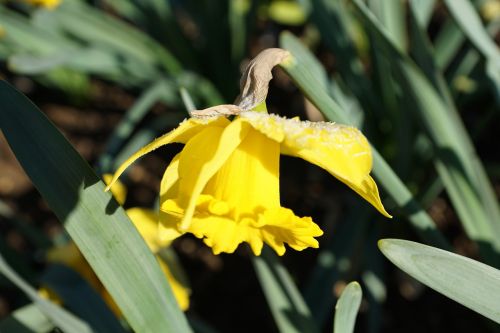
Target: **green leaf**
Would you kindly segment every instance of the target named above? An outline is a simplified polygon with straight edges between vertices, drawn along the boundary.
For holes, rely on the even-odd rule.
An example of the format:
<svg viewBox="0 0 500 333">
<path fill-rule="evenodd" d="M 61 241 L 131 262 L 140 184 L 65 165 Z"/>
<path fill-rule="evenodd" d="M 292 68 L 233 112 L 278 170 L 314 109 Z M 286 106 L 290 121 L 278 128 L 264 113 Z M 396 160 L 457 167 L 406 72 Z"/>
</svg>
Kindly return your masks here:
<svg viewBox="0 0 500 333">
<path fill-rule="evenodd" d="M 443 70 L 447 69 L 450 65 L 454 58 L 460 50 L 465 40 L 465 37 L 454 21 L 450 19 L 451 20 L 445 21 L 445 22 L 437 35 L 434 42 L 435 48 L 435 60 L 439 67 Z M 417 8 L 418 6 L 413 4 L 412 1 L 412 7 Z"/>
<path fill-rule="evenodd" d="M 359 101 L 361 105 L 366 108 L 376 108 L 379 106 L 378 97 L 374 93 L 374 89 L 364 70 L 362 59 L 358 55 L 358 49 L 362 49 L 366 48 L 365 36 L 356 27 L 344 1 L 318 0 L 307 0 L 308 6 L 310 5 L 312 9 L 312 13 L 311 18 L 318 27 L 322 34 L 321 38 L 334 54 L 337 60 L 335 60 L 343 66 L 338 66 L 338 70 L 343 80 Z"/>
<path fill-rule="evenodd" d="M 5 35 L 1 38 L 14 44 L 16 48 L 12 51 L 22 52 L 20 51 L 28 51 L 40 55 L 54 54 L 55 51 L 59 49 L 71 49 L 78 45 L 77 43 L 69 39 L 46 30 L 34 28 L 31 24 L 28 18 L 12 10 L 5 8 L 5 6 L 0 6 L 0 20 L 5 31 Z"/>
<path fill-rule="evenodd" d="M 63 1 L 61 5 L 54 10 L 50 11 L 44 11 L 43 14 L 46 15 L 59 25 L 62 30 L 69 34 L 77 37 L 78 39 L 94 45 L 102 46 L 106 49 L 115 51 L 118 63 L 125 61 L 133 61 L 145 71 L 155 73 L 155 65 L 161 65 L 170 74 L 178 74 L 181 70 L 181 66 L 177 60 L 164 48 L 154 40 L 136 28 L 82 2 L 69 0 Z"/>
<path fill-rule="evenodd" d="M 405 2 L 397 0 L 395 1 L 373 0 L 369 0 L 367 4 L 387 30 L 389 35 L 394 43 L 403 51 L 406 47 L 407 39 L 406 35 L 405 8 Z"/>
<path fill-rule="evenodd" d="M 229 2 L 229 17 L 228 17 L 230 29 L 231 45 L 231 60 L 236 63 L 239 63 L 243 58 L 245 54 L 247 45 L 248 33 L 249 33 L 247 23 L 248 16 L 251 14 L 251 8 L 252 4 L 250 0 L 234 0 Z"/>
<path fill-rule="evenodd" d="M 334 326 L 333 333 L 353 333 L 357 314 L 361 303 L 362 297 L 362 291 L 361 287 L 358 282 L 353 281 L 348 284 L 343 291 L 335 307 Z"/>
<path fill-rule="evenodd" d="M 195 49 L 189 44 L 190 40 L 184 34 L 185 31 L 179 26 L 179 21 L 177 16 L 179 4 L 171 1 L 157 0 L 143 0 L 139 2 L 126 0 L 105 0 L 106 5 L 111 7 L 116 13 L 118 17 L 127 19 L 135 24 L 135 26 L 141 27 L 147 34 L 157 40 L 164 45 L 168 45 L 168 50 L 178 58 L 187 67 L 198 72 L 200 69 L 196 61 L 196 56 Z"/>
<path fill-rule="evenodd" d="M 410 0 L 410 5 L 414 5 L 415 9 L 415 14 L 417 18 L 419 24 L 422 28 L 426 28 L 428 25 L 432 16 L 433 11 L 436 1 L 437 0 Z"/>
<path fill-rule="evenodd" d="M 49 318 L 57 326 L 65 332 L 70 333 L 91 333 L 92 331 L 89 325 L 76 317 L 64 309 L 45 299 L 39 296 L 36 290 L 25 281 L 9 266 L 2 256 L 0 256 L 0 272 L 25 293 L 34 303 L 43 314 Z"/>
<path fill-rule="evenodd" d="M 285 267 L 279 261 L 275 254 L 269 248 L 264 247 L 261 257 L 253 257 L 253 264 L 274 318 L 280 332 L 287 333 L 299 333 L 316 332 L 318 331 L 309 311 L 300 293 Z"/>
<path fill-rule="evenodd" d="M 115 128 L 109 138 L 104 153 L 100 155 L 99 164 L 100 173 L 107 173 L 112 171 L 112 163 L 114 159 L 127 140 L 129 140 L 134 131 L 150 110 L 158 101 L 162 101 L 171 104 L 178 102 L 178 96 L 174 93 L 175 87 L 168 79 L 160 79 L 147 88 L 137 100 L 134 104 L 126 113 L 120 122 Z"/>
<path fill-rule="evenodd" d="M 40 279 L 41 285 L 56 294 L 61 301 L 64 307 L 83 320 L 85 320 L 94 332 L 122 333 L 126 333 L 126 331 L 98 292 L 77 272 L 71 268 L 63 264 L 50 264 L 44 271 Z"/>
<path fill-rule="evenodd" d="M 25 97 L 4 81 L 0 81 L 0 126 L 11 148 L 27 174 L 64 226 L 100 279 L 120 308 L 131 326 L 137 332 L 190 332 L 185 317 L 178 307 L 166 280 L 155 258 L 122 209 L 109 193 L 104 192 L 104 185 L 88 165 L 45 116 Z"/>
<path fill-rule="evenodd" d="M 444 3 L 456 22 L 467 37 L 472 43 L 486 59 L 486 72 L 490 79 L 495 84 L 497 97 L 500 95 L 500 50 L 495 42 L 493 38 L 491 38 L 482 23 L 478 14 L 469 0 L 445 0 Z"/>
<path fill-rule="evenodd" d="M 196 107 L 194 102 L 191 96 L 187 90 L 183 87 L 181 87 L 179 91 L 185 108 L 188 113 L 190 113 L 195 110 L 196 110 Z"/>
<path fill-rule="evenodd" d="M 500 324 L 500 271 L 489 266 L 476 261 L 453 253 L 417 243 L 398 239 L 384 239 L 379 241 L 379 248 L 388 259 L 398 267 L 419 281 L 440 293 Z"/>
<path fill-rule="evenodd" d="M 3 319 L 0 323 L 0 331 L 3 332 L 30 333 L 44 333 L 51 332 L 55 327 L 48 317 L 43 313 L 35 303 L 27 305 L 12 312 L 10 316 Z"/>
<path fill-rule="evenodd" d="M 444 3 L 456 22 L 460 27 L 464 33 L 475 46 L 487 59 L 499 64 L 500 55 L 500 51 L 497 45 L 489 35 L 482 23 L 478 14 L 469 0 L 444 0 Z"/>
</svg>

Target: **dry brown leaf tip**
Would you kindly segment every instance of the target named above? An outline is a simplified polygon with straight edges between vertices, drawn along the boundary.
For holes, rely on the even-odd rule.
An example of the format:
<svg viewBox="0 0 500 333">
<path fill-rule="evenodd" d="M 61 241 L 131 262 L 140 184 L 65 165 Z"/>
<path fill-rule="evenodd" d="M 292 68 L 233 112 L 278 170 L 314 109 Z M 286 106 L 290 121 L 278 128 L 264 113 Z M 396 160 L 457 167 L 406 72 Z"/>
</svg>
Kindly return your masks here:
<svg viewBox="0 0 500 333">
<path fill-rule="evenodd" d="M 273 78 L 272 73 L 272 69 L 277 65 L 281 63 L 289 57 L 290 53 L 285 50 L 277 48 L 269 48 L 259 53 L 255 58 L 250 61 L 243 74 L 240 81 L 240 93 L 235 102 L 236 105 L 228 104 L 215 106 L 200 110 L 191 111 L 191 117 L 201 118 L 236 115 L 243 111 L 249 111 L 266 100 L 269 86 L 269 81 Z"/>
<path fill-rule="evenodd" d="M 230 104 L 225 104 L 223 105 L 219 105 L 200 110 L 195 110 L 191 112 L 191 116 L 197 118 L 201 118 L 225 116 L 235 115 L 239 114 L 242 110 L 239 106 Z"/>
<path fill-rule="evenodd" d="M 287 51 L 279 48 L 271 48 L 265 50 L 258 54 L 255 58 L 251 60 L 242 76 L 240 83 L 240 94 L 234 103 L 244 110 L 250 110 L 261 103 L 266 99 L 269 85 L 269 81 L 273 78 L 272 73 L 272 69 L 277 65 L 284 61 L 291 54 Z"/>
</svg>

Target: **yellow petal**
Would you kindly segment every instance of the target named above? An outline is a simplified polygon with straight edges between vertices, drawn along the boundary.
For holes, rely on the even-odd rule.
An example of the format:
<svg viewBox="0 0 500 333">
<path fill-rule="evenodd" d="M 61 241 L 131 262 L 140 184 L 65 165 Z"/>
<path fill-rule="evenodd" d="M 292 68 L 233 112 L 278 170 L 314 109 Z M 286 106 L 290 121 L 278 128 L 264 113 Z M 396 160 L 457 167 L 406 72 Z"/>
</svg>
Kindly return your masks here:
<svg viewBox="0 0 500 333">
<path fill-rule="evenodd" d="M 288 119 L 274 115 L 252 112 L 245 112 L 241 114 L 241 118 L 247 121 L 255 128 L 272 139 L 281 143 L 281 150 L 283 154 L 300 157 L 327 170 L 336 177 L 342 180 L 347 179 L 354 182 L 361 182 L 367 174 L 371 171 L 372 163 L 371 149 L 367 140 L 357 128 L 326 122 L 317 122 L 301 121 L 297 119 Z"/>
<path fill-rule="evenodd" d="M 168 281 L 177 302 L 182 311 L 186 311 L 189 307 L 189 301 L 190 289 L 183 285 L 182 282 L 175 277 L 165 262 L 159 257 L 157 257 L 161 268 L 165 275 Z"/>
<path fill-rule="evenodd" d="M 244 112 L 240 114 L 240 118 L 250 123 L 253 127 L 274 140 L 281 143 L 281 153 L 288 155 L 299 157 L 324 169 L 346 184 L 370 203 L 385 216 L 390 217 L 382 205 L 376 184 L 369 175 L 372 167 L 372 158 L 370 145 L 360 131 L 352 127 L 325 122 L 316 122 L 300 121 L 296 119 L 288 119 L 277 116 L 253 112 Z"/>
<path fill-rule="evenodd" d="M 205 243 L 212 248 L 214 254 L 219 254 L 222 252 L 229 253 L 233 253 L 241 242 L 242 243 L 244 240 L 243 236 L 247 227 L 239 224 L 233 220 L 228 218 L 217 216 L 209 216 L 198 217 L 194 217 L 190 226 L 189 227 L 189 231 L 199 238 L 203 238 Z"/>
<path fill-rule="evenodd" d="M 250 127 L 249 125 L 237 119 L 233 121 L 224 129 L 213 126 L 208 126 L 187 142 L 180 156 L 178 169 L 180 182 L 179 183 L 179 198 L 180 206 L 185 208 L 180 228 L 182 230 L 186 230 L 194 213 L 198 197 L 211 177 L 218 171 L 247 134 Z"/>
<path fill-rule="evenodd" d="M 310 217 L 299 217 L 294 214 L 292 210 L 281 207 L 267 210 L 259 216 L 258 224 L 261 226 L 261 230 L 264 241 L 276 251 L 279 256 L 285 253 L 285 243 L 294 249 L 300 251 L 308 247 L 317 248 L 319 247 L 318 241 L 313 237 L 320 237 L 324 232 L 314 223 Z"/>
<path fill-rule="evenodd" d="M 179 152 L 172 160 L 166 170 L 162 178 L 160 188 L 160 205 L 158 232 L 158 236 L 161 246 L 168 246 L 175 239 L 182 235 L 178 228 L 178 224 L 180 221 L 184 210 L 176 206 L 173 208 L 169 206 L 175 203 L 168 199 L 176 198 L 178 194 L 179 180 L 178 168 L 180 156 Z"/>
<path fill-rule="evenodd" d="M 217 118 L 203 119 L 196 119 L 192 118 L 184 121 L 174 130 L 158 138 L 141 149 L 128 158 L 124 163 L 123 162 L 114 174 L 112 179 L 106 188 L 107 192 L 124 171 L 135 161 L 139 158 L 148 153 L 164 145 L 175 142 L 180 143 L 184 143 L 203 129 L 209 124 L 212 126 L 223 126 L 229 122 L 228 120 L 222 117 Z"/>
<path fill-rule="evenodd" d="M 137 207 L 126 210 L 127 214 L 145 241 L 152 252 L 155 253 L 159 250 L 158 237 L 158 213 L 150 209 L 140 208 Z"/>
<path fill-rule="evenodd" d="M 121 205 L 123 205 L 126 199 L 127 193 L 127 189 L 125 185 L 121 182 L 120 181 L 116 181 L 112 186 L 110 190 L 114 197 L 117 202 Z M 105 184 L 109 184 L 111 181 L 113 177 L 111 174 L 104 174 L 102 177 L 105 183 Z"/>
<path fill-rule="evenodd" d="M 173 158 L 165 171 L 161 181 L 160 188 L 160 204 L 168 199 L 177 197 L 178 191 L 179 172 L 178 172 L 180 153 Z"/>
<path fill-rule="evenodd" d="M 269 207 L 276 207 L 280 205 L 279 184 L 279 162 L 280 148 L 279 144 L 252 128 L 242 142 L 234 151 L 223 166 L 210 180 L 207 184 L 203 192 L 223 201 L 228 203 L 230 207 L 234 208 L 234 213 L 233 218 L 239 220 L 241 216 L 256 214 L 258 210 L 262 210 Z"/>
<path fill-rule="evenodd" d="M 376 183 L 370 175 L 367 175 L 361 183 L 357 184 L 352 184 L 348 182 L 345 182 L 347 185 L 361 196 L 375 207 L 380 213 L 389 218 L 393 218 L 385 209 L 381 201 Z"/>
</svg>

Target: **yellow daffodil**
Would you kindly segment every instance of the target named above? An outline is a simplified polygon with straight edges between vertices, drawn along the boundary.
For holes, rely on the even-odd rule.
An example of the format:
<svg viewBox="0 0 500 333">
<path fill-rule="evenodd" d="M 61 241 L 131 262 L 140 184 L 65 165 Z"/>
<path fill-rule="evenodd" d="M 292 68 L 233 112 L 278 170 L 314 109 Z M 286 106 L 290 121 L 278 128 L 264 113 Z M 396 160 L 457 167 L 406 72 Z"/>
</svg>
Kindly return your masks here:
<svg viewBox="0 0 500 333">
<path fill-rule="evenodd" d="M 382 205 L 376 184 L 369 174 L 373 166 L 370 145 L 360 131 L 352 127 L 325 122 L 312 122 L 289 119 L 266 113 L 264 100 L 266 96 L 272 67 L 283 61 L 287 61 L 288 52 L 278 49 L 270 49 L 261 53 L 249 64 L 240 85 L 242 93 L 237 100 L 239 105 L 222 105 L 195 112 L 191 118 L 183 122 L 175 129 L 142 148 L 122 164 L 114 175 L 110 185 L 137 159 L 161 146 L 171 143 L 184 143 L 185 147 L 171 162 L 164 174 L 160 189 L 159 242 L 166 244 L 188 231 L 203 240 L 217 254 L 223 252 L 232 253 L 243 242 L 248 242 L 255 255 L 259 255 L 265 242 L 280 255 L 285 254 L 285 244 L 296 250 L 319 246 L 316 238 L 323 233 L 310 217 L 297 217 L 292 210 L 280 206 L 279 181 L 279 166 L 280 154 L 299 157 L 324 169 L 343 182 L 369 202 L 384 215 L 390 217 Z M 232 122 L 222 115 L 237 115 Z"/>
<path fill-rule="evenodd" d="M 117 171 L 114 180 L 136 159 L 163 145 L 174 142 L 185 143 L 184 150 L 174 158 L 166 170 L 161 184 L 160 233 L 160 241 L 166 243 L 186 232 L 192 233 L 213 248 L 214 253 L 226 252 L 232 253 L 242 241 L 249 243 L 254 253 L 259 256 L 264 242 L 281 255 L 285 252 L 285 243 L 297 251 L 310 247 L 318 248 L 317 237 L 323 233 L 310 217 L 298 217 L 291 210 L 280 206 L 279 185 L 279 153 L 298 157 L 317 165 L 345 183 L 369 202 L 383 214 L 389 216 L 381 203 L 376 185 L 369 174 L 372 164 L 370 147 L 364 136 L 356 128 L 324 122 L 309 122 L 285 118 L 260 112 L 241 112 L 235 120 L 231 121 L 223 117 L 204 119 L 191 118 L 181 123 L 179 127 L 148 145 L 129 158 Z"/>
<path fill-rule="evenodd" d="M 60 4 L 62 0 L 23 0 L 23 1 L 33 5 L 43 7 L 48 9 L 52 9 L 56 8 Z"/>
</svg>

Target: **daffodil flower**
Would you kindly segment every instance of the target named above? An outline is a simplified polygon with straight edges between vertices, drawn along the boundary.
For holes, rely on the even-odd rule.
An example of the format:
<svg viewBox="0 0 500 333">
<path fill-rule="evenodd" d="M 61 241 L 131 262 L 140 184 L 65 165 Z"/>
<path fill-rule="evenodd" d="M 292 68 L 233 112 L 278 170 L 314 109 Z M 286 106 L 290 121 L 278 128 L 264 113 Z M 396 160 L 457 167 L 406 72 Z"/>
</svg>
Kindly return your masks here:
<svg viewBox="0 0 500 333">
<path fill-rule="evenodd" d="M 269 244 L 280 256 L 285 253 L 285 244 L 298 251 L 309 247 L 318 248 L 318 242 L 315 238 L 323 233 L 310 217 L 299 217 L 291 210 L 280 206 L 279 179 L 279 168 L 280 154 L 299 157 L 324 169 L 359 194 L 385 216 L 390 217 L 382 205 L 376 184 L 369 174 L 372 167 L 372 157 L 369 143 L 359 130 L 353 127 L 326 122 L 313 122 L 290 119 L 267 113 L 262 99 L 263 93 L 246 96 L 242 93 L 238 99 L 248 107 L 258 111 L 247 111 L 239 105 L 223 105 L 195 112 L 196 116 L 184 121 L 175 129 L 142 148 L 123 163 L 114 175 L 110 185 L 138 158 L 164 145 L 175 142 L 185 144 L 184 148 L 171 162 L 164 174 L 160 188 L 160 198 L 159 241 L 166 244 L 188 231 L 201 239 L 217 254 L 222 252 L 231 253 L 243 242 L 248 243 L 255 255 L 260 255 L 264 243 Z M 233 122 L 221 115 L 237 114 Z M 242 88 L 255 85 L 247 85 L 242 81 Z M 261 83 L 265 88 L 267 94 L 267 82 Z"/>
</svg>

